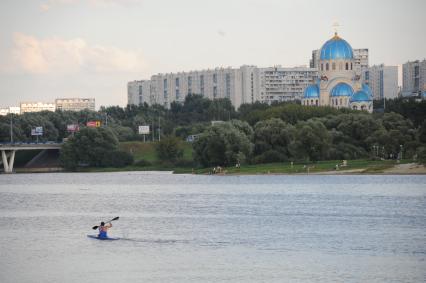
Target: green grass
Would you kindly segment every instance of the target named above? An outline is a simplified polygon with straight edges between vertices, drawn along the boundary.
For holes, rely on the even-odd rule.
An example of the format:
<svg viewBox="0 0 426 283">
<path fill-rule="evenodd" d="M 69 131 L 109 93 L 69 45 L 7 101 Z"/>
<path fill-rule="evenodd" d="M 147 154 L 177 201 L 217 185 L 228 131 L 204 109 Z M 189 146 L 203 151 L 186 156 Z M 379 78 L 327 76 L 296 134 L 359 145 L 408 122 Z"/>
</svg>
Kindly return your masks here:
<svg viewBox="0 0 426 283">
<path fill-rule="evenodd" d="M 314 173 L 331 171 L 335 171 L 336 164 L 341 164 L 341 160 L 336 160 L 332 161 L 321 161 L 313 163 L 295 163 L 291 166 L 290 162 L 249 165 L 243 165 L 239 168 L 233 167 L 227 167 L 223 168 L 222 172 L 226 172 L 226 174 L 299 174 L 303 174 L 310 173 Z M 339 167 L 339 172 L 344 172 L 349 170 L 362 169 L 359 173 L 381 173 L 386 169 L 390 168 L 397 164 L 397 162 L 393 160 L 388 160 L 380 161 L 382 160 L 348 160 L 346 167 Z M 195 173 L 200 174 L 207 174 L 211 172 L 212 168 L 195 169 Z M 400 163 L 406 163 L 410 162 L 408 159 Z"/>
<path fill-rule="evenodd" d="M 134 142 L 121 142 L 119 146 L 121 150 L 127 151 L 133 155 L 135 162 L 139 161 L 139 160 L 143 159 L 150 162 L 157 162 L 158 160 L 155 150 L 155 143 L 151 142 L 145 142 L 147 143 L 141 142 L 136 141 Z M 192 160 L 192 144 L 185 142 L 182 143 L 184 151 L 183 155 L 183 159 L 188 160 Z"/>
</svg>

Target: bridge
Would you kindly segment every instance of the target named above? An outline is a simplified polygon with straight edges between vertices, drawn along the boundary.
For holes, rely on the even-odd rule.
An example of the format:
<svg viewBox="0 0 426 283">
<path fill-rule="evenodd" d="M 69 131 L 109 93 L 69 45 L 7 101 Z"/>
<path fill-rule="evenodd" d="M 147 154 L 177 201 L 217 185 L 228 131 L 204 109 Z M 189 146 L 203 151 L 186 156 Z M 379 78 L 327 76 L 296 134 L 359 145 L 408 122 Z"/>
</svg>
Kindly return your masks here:
<svg viewBox="0 0 426 283">
<path fill-rule="evenodd" d="M 14 164 L 15 156 L 16 151 L 21 150 L 37 150 L 56 149 L 60 149 L 63 143 L 49 142 L 43 143 L 0 143 L 0 147 L 2 158 L 0 164 L 2 161 L 4 168 L 4 173 L 12 173 Z"/>
</svg>

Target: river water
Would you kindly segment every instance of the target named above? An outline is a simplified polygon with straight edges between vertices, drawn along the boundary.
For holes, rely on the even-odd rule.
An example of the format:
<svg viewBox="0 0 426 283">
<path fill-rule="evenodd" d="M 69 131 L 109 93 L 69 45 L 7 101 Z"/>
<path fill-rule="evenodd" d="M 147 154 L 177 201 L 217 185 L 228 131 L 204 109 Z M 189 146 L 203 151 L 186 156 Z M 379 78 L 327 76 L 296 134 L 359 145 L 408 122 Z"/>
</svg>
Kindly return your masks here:
<svg viewBox="0 0 426 283">
<path fill-rule="evenodd" d="M 369 176 L 361 175 L 339 176 L 214 176 L 179 175 L 160 173 L 123 172 L 119 173 L 73 173 L 0 175 L 0 282 L 231 282 L 426 282 L 426 176 Z M 117 241 L 100 241 L 86 236 L 95 232 L 91 227 L 116 216 L 120 216 L 109 232 L 109 236 L 122 237 Z"/>
</svg>

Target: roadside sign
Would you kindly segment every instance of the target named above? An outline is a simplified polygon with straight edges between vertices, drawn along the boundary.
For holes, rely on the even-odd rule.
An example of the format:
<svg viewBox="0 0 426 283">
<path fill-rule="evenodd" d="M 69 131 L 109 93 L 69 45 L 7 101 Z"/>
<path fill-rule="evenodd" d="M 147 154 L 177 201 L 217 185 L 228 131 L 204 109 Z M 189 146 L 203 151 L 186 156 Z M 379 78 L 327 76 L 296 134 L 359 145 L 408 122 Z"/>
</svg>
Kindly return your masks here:
<svg viewBox="0 0 426 283">
<path fill-rule="evenodd" d="M 67 131 L 70 132 L 75 132 L 79 131 L 79 125 L 77 124 L 69 124 L 71 125 L 67 125 Z"/>
<path fill-rule="evenodd" d="M 148 126 L 139 126 L 139 134 L 145 134 L 143 135 L 148 134 L 150 133 L 150 127 Z"/>
<path fill-rule="evenodd" d="M 88 127 L 99 127 L 101 126 L 101 122 L 99 121 L 88 121 L 86 125 Z"/>
</svg>

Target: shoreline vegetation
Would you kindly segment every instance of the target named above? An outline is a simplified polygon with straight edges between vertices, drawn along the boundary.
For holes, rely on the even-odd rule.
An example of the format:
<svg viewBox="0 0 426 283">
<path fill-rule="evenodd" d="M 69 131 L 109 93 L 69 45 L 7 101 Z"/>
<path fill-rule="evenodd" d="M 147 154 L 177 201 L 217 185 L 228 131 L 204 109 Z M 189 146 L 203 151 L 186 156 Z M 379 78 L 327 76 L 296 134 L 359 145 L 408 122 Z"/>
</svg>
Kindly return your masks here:
<svg viewBox="0 0 426 283">
<path fill-rule="evenodd" d="M 417 163 L 411 159 L 395 160 L 383 160 L 379 159 L 373 160 L 367 159 L 345 160 L 332 160 L 312 162 L 282 162 L 259 164 L 242 164 L 239 166 L 198 168 L 194 167 L 192 160 L 193 150 L 191 143 L 182 143 L 183 151 L 181 163 L 175 165 L 168 163 L 161 162 L 157 156 L 154 143 L 148 142 L 133 141 L 131 142 L 120 142 L 119 149 L 132 155 L 134 160 L 134 164 L 123 167 L 80 167 L 73 171 L 68 171 L 58 166 L 46 168 L 15 168 L 15 173 L 41 173 L 64 172 L 84 172 L 88 173 L 99 172 L 134 172 L 139 171 L 144 172 L 163 171 L 172 172 L 176 174 L 217 175 L 305 175 L 316 175 L 320 174 L 327 175 L 362 174 L 426 174 L 426 167 Z"/>
</svg>

